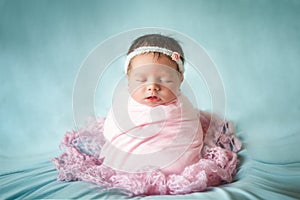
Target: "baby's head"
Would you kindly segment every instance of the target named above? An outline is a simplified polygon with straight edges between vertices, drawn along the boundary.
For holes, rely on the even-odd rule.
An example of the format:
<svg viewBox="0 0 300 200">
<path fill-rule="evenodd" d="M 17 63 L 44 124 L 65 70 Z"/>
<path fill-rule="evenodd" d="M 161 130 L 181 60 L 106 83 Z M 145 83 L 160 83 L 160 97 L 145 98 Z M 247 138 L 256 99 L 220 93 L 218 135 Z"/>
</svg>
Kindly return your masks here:
<svg viewBox="0 0 300 200">
<path fill-rule="evenodd" d="M 142 104 L 150 106 L 155 106 L 169 103 L 176 99 L 180 91 L 180 86 L 183 79 L 183 75 L 184 69 L 183 65 L 184 61 L 182 48 L 175 39 L 158 34 L 151 34 L 149 35 L 145 35 L 136 39 L 129 49 L 125 65 L 125 69 L 128 80 L 129 91 L 133 99 Z"/>
</svg>

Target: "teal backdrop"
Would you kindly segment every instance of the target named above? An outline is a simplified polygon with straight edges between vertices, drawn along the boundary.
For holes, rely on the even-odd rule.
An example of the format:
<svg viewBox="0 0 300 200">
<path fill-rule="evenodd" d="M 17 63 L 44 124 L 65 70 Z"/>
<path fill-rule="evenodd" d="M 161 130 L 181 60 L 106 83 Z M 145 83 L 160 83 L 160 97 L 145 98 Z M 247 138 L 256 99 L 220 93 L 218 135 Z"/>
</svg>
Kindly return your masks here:
<svg viewBox="0 0 300 200">
<path fill-rule="evenodd" d="M 48 159 L 59 154 L 59 143 L 64 133 L 74 128 L 72 104 L 72 95 L 75 79 L 82 62 L 97 45 L 112 36 L 132 29 L 148 27 L 156 27 L 174 30 L 189 36 L 202 45 L 216 65 L 224 84 L 226 97 L 226 118 L 234 122 L 239 136 L 244 143 L 242 158 L 245 164 L 252 161 L 272 165 L 299 164 L 300 160 L 300 42 L 300 0 L 256 0 L 234 0 L 230 1 L 208 0 L 158 0 L 146 1 L 130 0 L 126 1 L 114 0 L 0 0 L 0 129 L 0 141 L 1 171 L 21 168 L 38 161 Z M 246 175 L 249 168 L 242 168 L 240 176 Z M 299 181 L 294 187 L 300 187 Z"/>
</svg>

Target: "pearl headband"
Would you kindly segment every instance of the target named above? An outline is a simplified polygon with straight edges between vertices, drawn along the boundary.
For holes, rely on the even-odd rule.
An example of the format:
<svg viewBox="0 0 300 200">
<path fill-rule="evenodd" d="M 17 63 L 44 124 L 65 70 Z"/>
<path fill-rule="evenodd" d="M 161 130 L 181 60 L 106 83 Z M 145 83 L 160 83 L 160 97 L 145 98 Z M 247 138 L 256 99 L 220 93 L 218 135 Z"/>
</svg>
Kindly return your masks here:
<svg viewBox="0 0 300 200">
<path fill-rule="evenodd" d="M 155 46 L 145 46 L 137 48 L 135 50 L 128 54 L 126 59 L 124 68 L 125 72 L 126 73 L 127 73 L 128 67 L 130 62 L 132 58 L 140 54 L 152 52 L 156 52 L 161 53 L 168 56 L 172 58 L 172 60 L 176 62 L 178 66 L 180 72 L 182 73 L 184 72 L 184 68 L 182 60 L 180 59 L 180 55 L 178 52 L 174 52 L 168 49 Z"/>
</svg>

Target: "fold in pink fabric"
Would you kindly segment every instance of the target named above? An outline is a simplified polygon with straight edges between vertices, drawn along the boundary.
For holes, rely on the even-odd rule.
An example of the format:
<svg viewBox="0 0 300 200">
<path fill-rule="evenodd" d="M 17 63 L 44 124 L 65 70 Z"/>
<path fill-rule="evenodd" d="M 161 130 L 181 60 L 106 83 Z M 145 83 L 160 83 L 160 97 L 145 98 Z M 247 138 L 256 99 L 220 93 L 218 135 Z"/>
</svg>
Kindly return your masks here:
<svg viewBox="0 0 300 200">
<path fill-rule="evenodd" d="M 233 124 L 211 113 L 195 110 L 183 95 L 175 101 L 168 105 L 147 110 L 136 102 L 129 102 L 128 113 L 128 120 L 121 118 L 112 111 L 106 118 L 98 118 L 89 122 L 86 127 L 66 133 L 63 138 L 61 145 L 63 152 L 59 157 L 53 158 L 52 162 L 58 171 L 58 181 L 84 181 L 96 184 L 107 189 L 114 188 L 122 189 L 133 195 L 148 195 L 181 194 L 204 191 L 211 186 L 216 186 L 226 183 L 232 182 L 239 162 L 237 153 L 241 148 L 241 142 L 234 134 Z"/>
</svg>

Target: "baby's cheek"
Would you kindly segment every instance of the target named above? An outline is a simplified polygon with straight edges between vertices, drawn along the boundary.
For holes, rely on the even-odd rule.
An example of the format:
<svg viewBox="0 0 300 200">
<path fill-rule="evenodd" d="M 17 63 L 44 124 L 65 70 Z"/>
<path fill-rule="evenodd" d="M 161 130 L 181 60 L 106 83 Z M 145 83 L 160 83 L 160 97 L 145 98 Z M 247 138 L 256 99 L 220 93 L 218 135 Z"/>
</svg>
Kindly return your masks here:
<svg viewBox="0 0 300 200">
<path fill-rule="evenodd" d="M 140 98 L 142 96 L 143 92 L 143 87 L 137 85 L 135 86 L 129 87 L 129 92 L 132 97 L 136 99 L 136 98 Z"/>
<path fill-rule="evenodd" d="M 164 87 L 168 90 L 170 90 L 168 91 L 174 93 L 172 94 L 177 94 L 179 90 L 180 86 L 181 85 L 175 84 L 171 84 L 173 85 L 165 85 Z"/>
<path fill-rule="evenodd" d="M 137 84 L 138 83 L 129 82 L 128 86 L 129 88 L 129 92 L 131 93 L 137 91 L 140 87 L 141 89 L 141 85 Z"/>
</svg>

